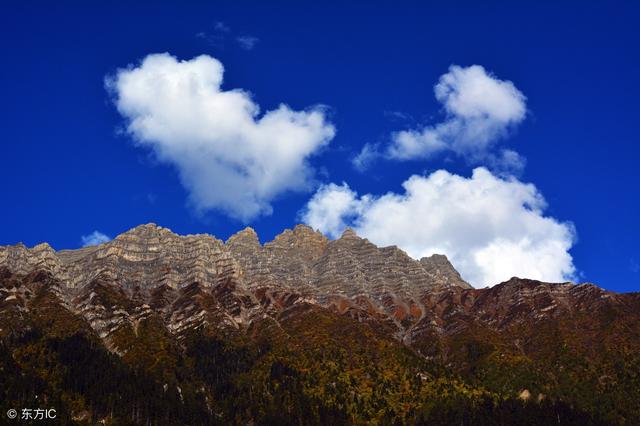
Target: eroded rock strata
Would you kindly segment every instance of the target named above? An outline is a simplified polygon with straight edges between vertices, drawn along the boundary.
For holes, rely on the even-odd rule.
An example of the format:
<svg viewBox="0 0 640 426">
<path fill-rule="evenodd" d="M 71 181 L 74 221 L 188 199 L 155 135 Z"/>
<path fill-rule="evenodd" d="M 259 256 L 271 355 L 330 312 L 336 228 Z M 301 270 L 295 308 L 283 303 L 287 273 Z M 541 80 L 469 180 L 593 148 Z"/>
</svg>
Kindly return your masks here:
<svg viewBox="0 0 640 426">
<path fill-rule="evenodd" d="M 207 234 L 181 236 L 154 224 L 141 225 L 99 246 L 57 251 L 44 242 L 30 249 L 21 244 L 0 248 L 0 337 L 12 354 L 5 367 L 27 368 L 35 358 L 25 355 L 24 342 L 32 338 L 40 345 L 55 339 L 81 338 L 102 346 L 128 368 L 139 368 L 151 381 L 180 390 L 178 399 L 185 403 L 184 389 L 190 389 L 207 422 L 216 423 L 215 409 L 225 422 L 266 421 L 267 412 L 244 412 L 236 417 L 215 398 L 233 398 L 220 395 L 221 376 L 208 374 L 219 369 L 225 353 L 249 365 L 224 386 L 240 393 L 242 380 L 256 380 L 264 386 L 273 386 L 273 375 L 295 374 L 305 398 L 327 394 L 339 381 L 339 372 L 317 375 L 313 369 L 341 366 L 349 372 L 342 403 L 310 400 L 317 421 L 345 412 L 358 418 L 335 418 L 336 423 L 384 422 L 384 411 L 375 412 L 376 400 L 383 406 L 398 397 L 413 409 L 386 408 L 403 423 L 417 423 L 435 414 L 417 411 L 427 408 L 420 392 L 436 392 L 439 374 L 457 374 L 464 379 L 451 393 L 463 398 L 537 398 L 537 405 L 546 398 L 554 404 L 569 401 L 567 416 L 582 413 L 593 422 L 627 423 L 640 413 L 640 320 L 640 294 L 615 294 L 591 284 L 548 283 L 516 278 L 487 289 L 472 289 L 442 254 L 415 260 L 396 247 L 380 248 L 348 229 L 335 241 L 301 224 L 263 245 L 250 227 L 223 241 Z M 392 386 L 400 386 L 391 397 L 371 393 L 368 386 L 382 383 L 380 362 L 394 367 Z M 105 410 L 80 404 L 88 414 L 105 418 Z M 402 384 L 406 374 L 420 379 L 414 385 Z M 638 397 L 625 406 L 622 395 Z M 429 368 L 444 368 L 451 373 L 428 372 Z M 90 398 L 79 391 L 68 391 L 75 397 Z M 212 358 L 199 371 L 202 356 Z M 226 349 L 220 353 L 210 351 L 222 344 Z M 265 380 L 261 368 L 272 369 Z M 213 346 L 202 343 L 215 338 Z"/>
</svg>

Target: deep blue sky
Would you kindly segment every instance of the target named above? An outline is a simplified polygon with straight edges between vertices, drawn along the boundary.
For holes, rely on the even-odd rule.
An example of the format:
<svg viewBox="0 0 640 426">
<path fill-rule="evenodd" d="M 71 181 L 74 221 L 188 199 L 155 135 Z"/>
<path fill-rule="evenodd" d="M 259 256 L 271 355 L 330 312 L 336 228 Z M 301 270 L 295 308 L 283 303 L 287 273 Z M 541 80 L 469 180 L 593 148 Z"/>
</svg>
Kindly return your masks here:
<svg viewBox="0 0 640 426">
<path fill-rule="evenodd" d="M 446 166 L 439 162 L 382 163 L 364 174 L 354 172 L 349 160 L 364 143 L 383 140 L 389 132 L 408 126 L 389 113 L 400 112 L 419 122 L 438 114 L 441 107 L 433 97 L 433 85 L 451 64 L 480 64 L 500 78 L 511 80 L 527 97 L 528 117 L 508 143 L 528 160 L 521 180 L 534 183 L 549 203 L 548 215 L 575 223 L 579 240 L 571 251 L 582 278 L 615 291 L 640 291 L 640 209 L 638 124 L 640 91 L 639 7 L 637 2 L 516 2 L 398 2 L 212 2 L 106 2 L 101 6 L 75 2 L 5 2 L 0 16 L 1 84 L 0 207 L 0 244 L 49 242 L 57 249 L 79 247 L 80 236 L 98 230 L 113 236 L 143 222 L 156 222 L 179 233 L 207 232 L 224 239 L 245 225 L 217 213 L 196 216 L 186 205 L 186 192 L 170 166 L 156 164 L 143 149 L 134 147 L 129 138 L 116 132 L 123 123 L 104 88 L 104 76 L 151 53 L 169 52 L 184 60 L 203 53 L 216 57 L 226 66 L 224 87 L 249 89 L 264 111 L 285 102 L 296 110 L 318 103 L 330 106 L 331 119 L 339 132 L 328 148 L 312 161 L 327 171 L 326 182 L 347 181 L 358 193 L 396 191 L 410 174 L 428 172 Z M 311 196 L 308 192 L 284 197 L 273 204 L 274 214 L 251 223 L 264 242 L 296 222 L 296 214 Z M 260 39 L 253 50 L 243 50 L 228 36 L 225 42 L 195 36 L 201 32 L 215 36 L 216 22 L 224 22 L 234 36 L 249 35 Z M 446 169 L 467 176 L 471 170 L 464 162 L 448 162 Z"/>
</svg>

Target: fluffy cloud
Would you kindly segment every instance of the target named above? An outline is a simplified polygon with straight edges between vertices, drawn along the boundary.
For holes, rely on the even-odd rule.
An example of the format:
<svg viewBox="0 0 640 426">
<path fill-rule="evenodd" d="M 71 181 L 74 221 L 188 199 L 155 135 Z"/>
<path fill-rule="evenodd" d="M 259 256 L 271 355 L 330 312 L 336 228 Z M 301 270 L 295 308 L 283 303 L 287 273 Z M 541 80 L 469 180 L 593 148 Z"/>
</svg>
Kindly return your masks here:
<svg viewBox="0 0 640 426">
<path fill-rule="evenodd" d="M 118 70 L 116 74 L 106 79 L 106 87 L 113 94 L 116 107 L 127 123 L 127 131 L 139 145 L 151 148 L 159 160 L 176 167 L 183 185 L 188 191 L 191 204 L 200 212 L 215 209 L 246 222 L 262 214 L 271 214 L 271 200 L 288 191 L 308 190 L 315 170 L 308 164 L 308 158 L 331 140 L 335 132 L 334 127 L 327 121 L 323 108 L 317 107 L 297 112 L 282 103 L 278 108 L 262 113 L 248 92 L 239 89 L 222 90 L 224 66 L 215 58 L 205 55 L 181 62 L 168 53 L 147 55 L 139 65 Z"/>
<path fill-rule="evenodd" d="M 303 215 L 303 221 L 313 227 L 334 238 L 340 235 L 346 226 L 346 223 L 351 221 L 357 217 L 368 203 L 369 197 L 366 196 L 361 199 L 357 199 L 357 194 L 349 188 L 348 184 L 337 185 L 332 183 L 327 185 L 322 185 L 308 203 Z"/>
<path fill-rule="evenodd" d="M 311 199 L 301 215 L 305 223 L 336 238 L 346 226 L 351 226 L 361 235 L 381 246 L 397 245 L 416 259 L 436 253 L 446 254 L 467 281 L 478 287 L 495 284 L 515 276 L 550 281 L 564 281 L 573 277 L 575 270 L 569 250 L 574 242 L 575 234 L 571 223 L 563 223 L 544 215 L 545 201 L 534 185 L 523 183 L 514 178 L 499 178 L 484 168 L 476 168 L 470 178 L 454 175 L 442 169 L 427 176 L 413 176 L 403 183 L 403 194 L 390 193 L 380 196 L 365 195 L 360 197 L 345 184 L 339 185 L 332 184 L 321 187 Z"/>
<path fill-rule="evenodd" d="M 90 234 L 81 236 L 82 247 L 98 245 L 107 242 L 111 240 L 111 238 L 103 233 L 96 230 Z"/>
<path fill-rule="evenodd" d="M 515 151 L 503 150 L 497 154 L 493 153 L 496 143 L 526 117 L 526 97 L 509 81 L 503 81 L 486 72 L 482 66 L 476 65 L 464 68 L 453 64 L 446 74 L 442 75 L 434 88 L 436 99 L 443 105 L 446 115 L 445 120 L 437 124 L 420 128 L 392 133 L 391 144 L 381 153 L 375 145 L 365 145 L 359 155 L 354 158 L 354 166 L 361 169 L 375 157 L 380 156 L 401 160 L 429 158 L 446 151 L 452 152 L 475 164 L 483 163 L 499 168 L 522 167 L 522 161 L 513 162 Z"/>
</svg>

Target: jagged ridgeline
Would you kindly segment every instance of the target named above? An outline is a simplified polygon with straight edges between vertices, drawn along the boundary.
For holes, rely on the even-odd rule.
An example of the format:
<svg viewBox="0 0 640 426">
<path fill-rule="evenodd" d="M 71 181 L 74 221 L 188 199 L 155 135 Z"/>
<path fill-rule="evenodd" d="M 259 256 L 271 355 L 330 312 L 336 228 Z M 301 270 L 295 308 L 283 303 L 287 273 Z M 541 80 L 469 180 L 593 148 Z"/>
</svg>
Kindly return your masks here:
<svg viewBox="0 0 640 426">
<path fill-rule="evenodd" d="M 487 289 L 472 289 L 442 254 L 415 260 L 396 247 L 378 247 L 349 230 L 333 241 L 301 224 L 263 245 L 250 227 L 223 242 L 209 235 L 179 236 L 165 228 L 150 224 L 139 226 L 102 245 L 75 250 L 54 251 L 49 245 L 0 247 L 0 414 L 11 408 L 55 407 L 61 424 L 137 424 L 174 425 L 235 424 L 582 424 L 640 424 L 640 295 L 611 293 L 591 284 L 547 283 L 515 278 Z"/>
</svg>

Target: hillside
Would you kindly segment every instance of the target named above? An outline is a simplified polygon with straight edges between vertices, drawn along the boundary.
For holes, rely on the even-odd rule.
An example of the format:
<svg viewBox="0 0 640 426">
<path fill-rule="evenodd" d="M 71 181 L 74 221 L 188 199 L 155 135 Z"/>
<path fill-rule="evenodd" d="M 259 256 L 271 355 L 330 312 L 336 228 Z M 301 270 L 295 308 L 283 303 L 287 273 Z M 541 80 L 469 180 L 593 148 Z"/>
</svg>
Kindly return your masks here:
<svg viewBox="0 0 640 426">
<path fill-rule="evenodd" d="M 135 228 L 102 245 L 58 252 L 45 243 L 29 249 L 23 245 L 0 247 L 0 336 L 1 340 L 0 409 L 52 405 L 66 424 L 235 424 L 569 424 L 638 424 L 640 413 L 640 293 L 616 294 L 591 284 L 547 283 L 518 278 L 484 289 L 475 289 L 466 283 L 443 255 L 414 260 L 397 247 L 379 248 L 349 230 L 333 241 L 301 224 L 263 245 L 250 227 L 223 241 L 206 234 L 182 236 L 150 223 Z"/>
</svg>

